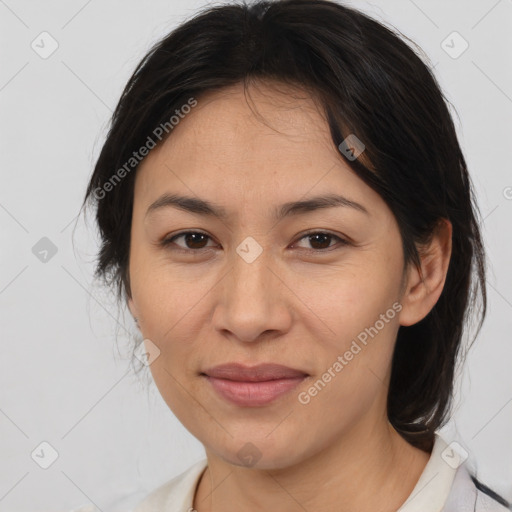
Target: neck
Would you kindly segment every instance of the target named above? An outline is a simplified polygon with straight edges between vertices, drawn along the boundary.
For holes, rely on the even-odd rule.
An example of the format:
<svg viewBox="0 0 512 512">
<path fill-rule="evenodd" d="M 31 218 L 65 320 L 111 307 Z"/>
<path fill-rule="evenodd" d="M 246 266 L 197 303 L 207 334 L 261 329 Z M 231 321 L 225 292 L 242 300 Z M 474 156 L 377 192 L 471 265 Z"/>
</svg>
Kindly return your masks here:
<svg viewBox="0 0 512 512">
<path fill-rule="evenodd" d="M 274 509 L 278 505 L 281 512 L 303 512 L 307 510 L 318 510 L 344 512 L 396 511 L 410 495 L 429 459 L 429 454 L 410 445 L 399 435 L 386 419 L 377 427 L 375 423 L 370 427 L 359 425 L 338 439 L 325 450 L 310 457 L 302 459 L 292 466 L 277 469 L 265 470 L 235 466 L 207 451 L 208 466 L 199 483 L 194 501 L 194 509 L 198 512 L 233 512 L 241 510 L 252 512 Z"/>
</svg>

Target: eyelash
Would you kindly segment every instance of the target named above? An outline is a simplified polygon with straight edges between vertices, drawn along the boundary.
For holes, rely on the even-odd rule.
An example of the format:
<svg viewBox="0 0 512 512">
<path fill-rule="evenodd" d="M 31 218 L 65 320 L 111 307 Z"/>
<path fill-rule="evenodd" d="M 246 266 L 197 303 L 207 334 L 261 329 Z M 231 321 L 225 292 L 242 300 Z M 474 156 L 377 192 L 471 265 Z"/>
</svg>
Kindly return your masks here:
<svg viewBox="0 0 512 512">
<path fill-rule="evenodd" d="M 182 247 L 172 248 L 169 246 L 177 239 L 189 234 L 195 234 L 207 236 L 211 240 L 212 238 L 204 232 L 198 231 L 185 231 L 162 240 L 160 244 L 165 247 L 176 251 L 190 253 L 198 253 L 202 251 L 206 251 L 211 249 L 211 247 L 206 247 L 198 249 L 186 249 Z M 334 239 L 337 239 L 340 246 L 346 246 L 351 244 L 348 241 L 334 234 L 327 231 L 313 231 L 304 234 L 297 240 L 300 241 L 305 238 L 320 234 L 322 235 L 326 235 Z M 337 246 L 334 246 L 323 249 L 303 249 L 309 253 L 324 253 L 332 250 Z"/>
</svg>

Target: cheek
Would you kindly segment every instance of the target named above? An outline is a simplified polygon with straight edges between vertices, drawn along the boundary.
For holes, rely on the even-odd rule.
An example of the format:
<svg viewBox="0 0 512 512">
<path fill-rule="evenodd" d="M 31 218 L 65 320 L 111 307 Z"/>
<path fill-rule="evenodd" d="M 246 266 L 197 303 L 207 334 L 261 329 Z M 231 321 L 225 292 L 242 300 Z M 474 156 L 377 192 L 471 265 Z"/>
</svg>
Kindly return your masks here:
<svg viewBox="0 0 512 512">
<path fill-rule="evenodd" d="M 150 369 L 154 383 L 167 406 L 176 418 L 192 433 L 197 436 L 200 433 L 197 431 L 198 425 L 206 426 L 211 419 L 201 405 L 202 401 L 198 401 L 198 390 L 194 388 L 196 381 L 184 378 L 180 366 L 180 361 L 177 361 L 174 356 L 167 354 L 167 348 L 165 353 L 150 365 Z"/>
<path fill-rule="evenodd" d="M 348 342 L 372 326 L 380 319 L 381 315 L 385 315 L 386 325 L 397 316 L 397 306 L 393 309 L 393 304 L 399 300 L 400 272 L 396 262 L 392 265 L 385 265 L 363 255 L 321 276 L 305 276 L 294 288 L 294 292 L 301 300 L 305 307 L 302 308 L 302 320 L 310 322 L 309 330 L 324 334 L 322 338 L 336 349 L 343 348 L 343 344 Z M 379 322 L 380 330 L 383 322 Z"/>
<path fill-rule="evenodd" d="M 315 352 L 318 358 L 318 368 L 320 381 L 318 394 L 323 396 L 323 400 L 343 403 L 350 408 L 358 409 L 361 404 L 373 400 L 387 385 L 393 351 L 399 324 L 398 318 L 401 307 L 399 300 L 399 269 L 396 263 L 386 266 L 385 260 L 381 263 L 361 258 L 358 262 L 336 273 L 337 278 L 333 279 L 328 293 L 321 286 L 313 290 L 311 283 L 304 282 L 303 293 L 308 293 L 308 305 L 315 315 L 309 315 L 310 323 L 307 327 L 316 343 Z M 319 331 L 326 334 L 318 337 Z"/>
<path fill-rule="evenodd" d="M 206 265 L 181 265 L 171 264 L 163 252 L 156 255 L 147 250 L 139 249 L 134 249 L 131 255 L 131 264 L 130 268 L 132 295 L 143 323 L 146 337 L 153 336 L 157 339 L 164 339 L 175 332 L 188 328 L 192 323 L 197 322 L 202 300 L 206 298 L 218 278 L 214 273 L 208 270 Z"/>
<path fill-rule="evenodd" d="M 395 313 L 391 307 L 387 323 L 367 311 L 365 315 L 358 313 L 360 317 L 373 318 L 362 328 L 358 325 L 347 326 L 347 333 L 350 329 L 355 336 L 343 334 L 326 346 L 324 342 L 323 350 L 317 352 L 319 372 L 297 398 L 299 404 L 298 409 L 305 418 L 322 418 L 322 422 L 312 422 L 311 427 L 315 431 L 313 435 L 325 440 L 328 436 L 350 428 L 371 411 L 380 403 L 385 409 L 392 357 L 397 329 L 396 320 L 390 319 Z"/>
</svg>

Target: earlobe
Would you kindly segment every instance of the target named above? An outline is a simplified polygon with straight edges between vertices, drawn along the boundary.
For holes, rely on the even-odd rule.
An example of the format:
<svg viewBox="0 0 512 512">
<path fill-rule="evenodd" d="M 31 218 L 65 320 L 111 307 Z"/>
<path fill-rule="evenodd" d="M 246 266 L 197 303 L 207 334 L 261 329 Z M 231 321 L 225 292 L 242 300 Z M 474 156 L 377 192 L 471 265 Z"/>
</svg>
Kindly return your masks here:
<svg viewBox="0 0 512 512">
<path fill-rule="evenodd" d="M 445 283 L 450 261 L 452 246 L 452 224 L 446 219 L 441 219 L 437 225 L 430 241 L 425 247 L 418 248 L 421 262 L 420 269 L 410 264 L 407 279 L 407 284 L 401 301 L 403 308 L 400 314 L 400 325 L 407 326 L 415 324 L 425 318 L 435 305 L 440 297 Z"/>
</svg>

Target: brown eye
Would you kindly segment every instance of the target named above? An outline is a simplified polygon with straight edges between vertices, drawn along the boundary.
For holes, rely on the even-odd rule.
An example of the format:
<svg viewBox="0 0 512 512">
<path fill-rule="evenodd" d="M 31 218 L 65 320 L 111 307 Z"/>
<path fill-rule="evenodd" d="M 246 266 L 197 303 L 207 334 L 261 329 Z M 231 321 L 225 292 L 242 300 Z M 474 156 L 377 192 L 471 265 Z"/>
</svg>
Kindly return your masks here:
<svg viewBox="0 0 512 512">
<path fill-rule="evenodd" d="M 177 246 L 177 250 L 193 252 L 198 252 L 201 250 L 211 248 L 207 244 L 211 237 L 204 233 L 196 231 L 183 232 L 163 240 L 161 243 L 162 246 L 169 246 L 173 245 Z M 350 243 L 336 235 L 326 232 L 312 232 L 301 237 L 299 241 L 307 240 L 311 247 L 304 248 L 312 252 L 326 252 L 337 245 L 332 243 L 337 241 L 339 246 L 347 245 Z M 182 239 L 181 244 L 175 241 Z"/>
<path fill-rule="evenodd" d="M 299 240 L 306 240 L 310 243 L 310 248 L 306 247 L 308 250 L 320 252 L 335 246 L 330 243 L 337 240 L 339 245 L 348 245 L 348 242 L 336 235 L 326 232 L 313 232 L 305 235 Z"/>
<path fill-rule="evenodd" d="M 204 233 L 193 231 L 188 232 L 184 232 L 169 238 L 162 241 L 162 245 L 166 246 L 174 243 L 180 248 L 184 250 L 198 250 L 206 248 L 206 244 L 210 237 Z M 183 239 L 184 246 L 175 242 L 179 239 Z"/>
<path fill-rule="evenodd" d="M 331 235 L 323 233 L 318 233 L 320 234 L 309 235 L 310 242 L 313 248 L 316 249 L 325 249 L 329 247 L 333 237 Z"/>
</svg>

